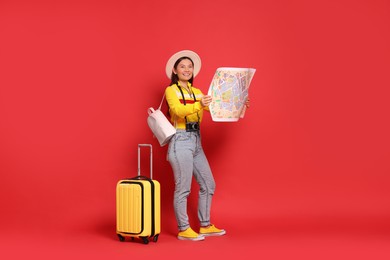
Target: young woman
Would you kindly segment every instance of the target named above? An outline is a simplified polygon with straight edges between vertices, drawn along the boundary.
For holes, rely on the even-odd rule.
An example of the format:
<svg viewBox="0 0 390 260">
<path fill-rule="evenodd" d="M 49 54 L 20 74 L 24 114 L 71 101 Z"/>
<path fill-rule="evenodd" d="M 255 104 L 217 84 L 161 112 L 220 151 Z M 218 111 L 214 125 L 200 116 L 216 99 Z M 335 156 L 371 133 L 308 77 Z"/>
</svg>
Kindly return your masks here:
<svg viewBox="0 0 390 260">
<path fill-rule="evenodd" d="M 192 85 L 194 77 L 199 73 L 201 66 L 201 61 L 198 55 L 194 51 L 184 50 L 173 55 L 168 61 L 166 67 L 166 72 L 171 81 L 170 85 L 166 88 L 165 92 L 172 124 L 176 127 L 177 132 L 171 140 L 169 144 L 167 156 L 173 170 L 175 183 L 174 198 L 173 202 L 175 215 L 177 221 L 179 232 L 177 237 L 181 240 L 190 240 L 197 241 L 204 240 L 206 236 L 217 236 L 224 235 L 226 231 L 218 228 L 210 222 L 210 215 L 212 200 L 216 185 L 209 164 L 202 147 L 200 131 L 200 127 L 205 109 L 208 112 L 208 107 L 212 100 L 209 95 L 204 95 L 200 89 L 196 88 Z M 199 232 L 195 232 L 190 226 L 187 210 L 187 199 L 190 194 L 192 179 L 194 177 L 200 188 L 198 196 L 198 216 L 200 223 L 200 228 Z"/>
</svg>

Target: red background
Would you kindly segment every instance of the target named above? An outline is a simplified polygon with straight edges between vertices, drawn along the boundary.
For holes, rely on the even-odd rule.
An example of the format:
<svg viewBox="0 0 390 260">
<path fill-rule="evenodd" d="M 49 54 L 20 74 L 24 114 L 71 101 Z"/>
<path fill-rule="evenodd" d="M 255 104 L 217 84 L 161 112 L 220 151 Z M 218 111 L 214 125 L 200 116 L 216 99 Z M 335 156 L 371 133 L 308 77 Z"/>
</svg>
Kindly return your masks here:
<svg viewBox="0 0 390 260">
<path fill-rule="evenodd" d="M 252 0 L 230 1 L 125 1 L 115 0 L 45 1 L 0 0 L 0 202 L 0 255 L 46 259 L 93 257 L 97 259 L 121 259 L 135 256 L 166 257 L 241 257 L 256 255 L 261 259 L 389 259 L 390 175 L 389 101 L 390 37 L 390 2 L 385 0 L 274 1 Z M 196 243 L 177 241 L 172 205 L 173 179 L 170 165 L 165 159 L 166 147 L 160 148 L 146 125 L 147 107 L 158 107 L 165 87 L 170 83 L 165 74 L 165 64 L 170 55 L 182 49 L 192 49 L 202 57 L 203 67 L 194 84 L 206 93 L 216 68 L 227 66 L 257 68 L 250 90 L 251 107 L 238 123 L 214 123 L 207 115 L 202 128 L 203 142 L 217 182 L 217 189 L 212 210 L 212 221 L 227 230 L 228 235 Z M 158 242 L 147 245 L 118 242 L 115 232 L 115 185 L 118 180 L 137 175 L 137 143 L 152 143 L 154 148 L 154 177 L 162 184 L 162 232 Z M 189 200 L 192 224 L 196 229 L 196 185 Z M 143 175 L 148 173 L 147 157 L 142 158 Z"/>
</svg>

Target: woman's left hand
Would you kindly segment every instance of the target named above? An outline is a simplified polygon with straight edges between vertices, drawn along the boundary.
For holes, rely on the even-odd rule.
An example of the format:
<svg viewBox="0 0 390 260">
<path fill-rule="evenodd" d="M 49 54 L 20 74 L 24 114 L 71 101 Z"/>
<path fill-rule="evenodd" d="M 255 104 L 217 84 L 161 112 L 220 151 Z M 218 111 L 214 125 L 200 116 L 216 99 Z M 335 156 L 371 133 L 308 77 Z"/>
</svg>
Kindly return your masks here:
<svg viewBox="0 0 390 260">
<path fill-rule="evenodd" d="M 248 109 L 250 105 L 250 101 L 249 98 L 248 98 L 245 104 L 245 105 Z"/>
</svg>

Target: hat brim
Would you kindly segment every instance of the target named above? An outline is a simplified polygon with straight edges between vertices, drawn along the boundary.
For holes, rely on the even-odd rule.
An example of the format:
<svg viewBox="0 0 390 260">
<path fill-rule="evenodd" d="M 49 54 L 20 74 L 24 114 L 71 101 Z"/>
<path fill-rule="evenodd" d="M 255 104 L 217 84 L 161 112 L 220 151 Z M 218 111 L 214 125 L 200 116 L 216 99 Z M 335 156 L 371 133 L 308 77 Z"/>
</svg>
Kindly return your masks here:
<svg viewBox="0 0 390 260">
<path fill-rule="evenodd" d="M 182 50 L 172 55 L 169 59 L 166 65 L 166 74 L 169 79 L 171 79 L 172 71 L 173 67 L 177 60 L 183 57 L 187 57 L 191 59 L 193 61 L 194 65 L 193 77 L 196 77 L 199 72 L 201 68 L 201 60 L 198 54 L 190 50 Z"/>
</svg>

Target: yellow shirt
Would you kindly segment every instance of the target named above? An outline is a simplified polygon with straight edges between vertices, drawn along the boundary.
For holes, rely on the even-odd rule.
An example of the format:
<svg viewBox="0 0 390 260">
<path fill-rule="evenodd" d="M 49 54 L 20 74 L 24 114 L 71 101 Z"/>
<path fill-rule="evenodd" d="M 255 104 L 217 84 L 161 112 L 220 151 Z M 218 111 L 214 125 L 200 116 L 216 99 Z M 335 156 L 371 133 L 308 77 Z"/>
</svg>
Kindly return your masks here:
<svg viewBox="0 0 390 260">
<path fill-rule="evenodd" d="M 171 116 L 171 121 L 174 126 L 178 129 L 186 129 L 185 125 L 186 123 L 185 117 L 187 118 L 187 122 L 201 122 L 203 117 L 204 110 L 209 110 L 208 107 L 203 107 L 200 102 L 200 100 L 203 95 L 202 91 L 200 89 L 193 87 L 188 81 L 188 87 L 192 92 L 195 96 L 196 100 L 195 102 L 192 94 L 190 95 L 185 88 L 181 88 L 183 92 L 186 103 L 185 106 L 182 95 L 176 83 L 172 85 L 167 87 L 165 91 L 166 99 L 168 103 L 169 107 L 169 111 Z"/>
</svg>

